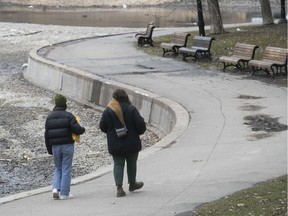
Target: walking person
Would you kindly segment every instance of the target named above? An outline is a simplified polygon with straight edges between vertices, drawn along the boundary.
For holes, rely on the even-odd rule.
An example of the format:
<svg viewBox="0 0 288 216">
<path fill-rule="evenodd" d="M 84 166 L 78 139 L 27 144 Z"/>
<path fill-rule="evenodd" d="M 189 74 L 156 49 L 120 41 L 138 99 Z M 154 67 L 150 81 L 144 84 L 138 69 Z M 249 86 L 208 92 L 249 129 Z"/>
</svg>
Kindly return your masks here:
<svg viewBox="0 0 288 216">
<path fill-rule="evenodd" d="M 107 134 L 108 151 L 112 155 L 114 163 L 113 173 L 115 182 L 117 189 L 116 197 L 122 197 L 126 195 L 125 191 L 123 189 L 123 181 L 125 161 L 127 165 L 127 172 L 129 187 L 129 191 L 134 191 L 143 187 L 144 183 L 142 182 L 136 182 L 137 162 L 139 152 L 142 147 L 139 135 L 143 134 L 147 128 L 144 120 L 137 109 L 137 108 L 132 105 L 126 92 L 122 89 L 116 89 L 112 94 L 113 99 L 109 103 L 103 113 L 99 125 L 100 129 Z"/>
<path fill-rule="evenodd" d="M 85 132 L 85 128 L 79 125 L 77 121 L 75 116 L 71 113 L 66 111 L 67 107 L 67 99 L 62 95 L 56 94 L 54 99 L 55 101 L 55 106 L 53 110 L 49 114 L 46 119 L 45 126 L 45 142 L 48 154 L 53 155 L 54 161 L 54 167 L 53 188 L 52 192 L 53 198 L 58 199 L 70 199 L 74 196 L 70 193 L 71 175 L 72 165 L 74 150 L 74 141 L 71 134 L 77 135 L 81 135 Z"/>
</svg>

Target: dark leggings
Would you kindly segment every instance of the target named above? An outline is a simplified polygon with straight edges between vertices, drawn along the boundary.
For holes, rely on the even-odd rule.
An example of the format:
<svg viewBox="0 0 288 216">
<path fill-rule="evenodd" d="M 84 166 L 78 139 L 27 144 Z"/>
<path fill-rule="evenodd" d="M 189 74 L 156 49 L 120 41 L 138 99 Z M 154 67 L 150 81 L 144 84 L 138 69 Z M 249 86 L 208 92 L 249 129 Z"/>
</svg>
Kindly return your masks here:
<svg viewBox="0 0 288 216">
<path fill-rule="evenodd" d="M 115 155 L 113 156 L 114 164 L 114 168 L 113 170 L 115 182 L 116 186 L 122 186 L 123 184 L 124 170 L 125 164 L 125 160 L 127 164 L 127 169 L 128 183 L 135 183 L 136 181 L 137 163 L 138 156 L 138 152 L 125 156 L 121 156 Z"/>
</svg>

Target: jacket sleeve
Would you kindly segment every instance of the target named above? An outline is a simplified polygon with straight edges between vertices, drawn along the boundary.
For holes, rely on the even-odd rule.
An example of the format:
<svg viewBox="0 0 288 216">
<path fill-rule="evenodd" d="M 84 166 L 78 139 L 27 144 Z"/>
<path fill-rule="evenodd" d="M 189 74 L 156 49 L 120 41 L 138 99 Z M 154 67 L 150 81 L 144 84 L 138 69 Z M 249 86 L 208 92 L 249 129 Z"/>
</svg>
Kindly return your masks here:
<svg viewBox="0 0 288 216">
<path fill-rule="evenodd" d="M 53 155 L 52 150 L 52 145 L 50 145 L 48 141 L 46 129 L 44 135 L 45 140 L 45 144 L 47 151 L 47 152 L 49 155 Z"/>
<path fill-rule="evenodd" d="M 77 134 L 75 135 L 80 135 L 84 133 L 85 132 L 85 128 L 80 125 L 77 121 L 75 117 L 76 116 L 71 115 L 70 119 L 69 120 L 72 133 Z"/>
<path fill-rule="evenodd" d="M 136 130 L 139 135 L 143 134 L 146 130 L 146 124 L 143 117 L 142 117 L 139 112 L 135 107 L 134 109 L 134 118 L 135 122 Z"/>
<path fill-rule="evenodd" d="M 108 129 L 107 125 L 108 111 L 106 108 L 102 114 L 99 124 L 99 127 L 102 132 L 107 133 Z"/>
</svg>

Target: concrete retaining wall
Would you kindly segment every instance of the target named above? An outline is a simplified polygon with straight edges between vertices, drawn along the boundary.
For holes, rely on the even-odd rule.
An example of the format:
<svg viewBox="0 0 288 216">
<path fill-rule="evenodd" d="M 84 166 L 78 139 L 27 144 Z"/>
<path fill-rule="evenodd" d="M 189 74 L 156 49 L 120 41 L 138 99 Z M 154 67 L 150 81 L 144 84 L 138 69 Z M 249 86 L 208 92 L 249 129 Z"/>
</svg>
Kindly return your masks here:
<svg viewBox="0 0 288 216">
<path fill-rule="evenodd" d="M 95 75 L 45 59 L 37 54 L 40 49 L 30 51 L 28 63 L 28 67 L 24 73 L 24 78 L 36 85 L 49 90 L 60 93 L 70 98 L 79 102 L 93 104 L 104 108 L 112 98 L 112 94 L 116 88 L 122 88 L 126 90 L 131 100 L 132 104 L 136 106 L 146 122 L 157 128 L 166 135 L 170 133 L 175 139 L 185 130 L 189 120 L 189 116 L 186 110 L 180 105 L 168 99 L 156 94 L 134 87 L 128 85 L 105 79 L 96 75 Z"/>
</svg>

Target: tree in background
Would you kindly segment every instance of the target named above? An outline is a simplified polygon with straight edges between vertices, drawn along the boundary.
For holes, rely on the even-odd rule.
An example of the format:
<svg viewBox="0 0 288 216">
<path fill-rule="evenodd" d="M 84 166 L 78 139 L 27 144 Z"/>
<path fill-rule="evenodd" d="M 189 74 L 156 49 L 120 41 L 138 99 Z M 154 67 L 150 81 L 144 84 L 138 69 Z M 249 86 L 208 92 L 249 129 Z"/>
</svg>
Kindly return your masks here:
<svg viewBox="0 0 288 216">
<path fill-rule="evenodd" d="M 197 9 L 198 21 L 199 33 L 200 36 L 205 36 L 205 25 L 203 15 L 202 3 L 201 0 L 196 0 L 197 2 Z"/>
<path fill-rule="evenodd" d="M 281 17 L 279 21 L 279 24 L 283 23 L 287 23 L 286 15 L 286 11 L 285 6 L 286 0 L 281 0 Z"/>
<path fill-rule="evenodd" d="M 263 24 L 265 25 L 269 25 L 274 24 L 273 15 L 272 17 L 272 12 L 270 4 L 270 1 L 268 0 L 260 0 L 262 14 Z"/>
<path fill-rule="evenodd" d="M 207 0 L 209 13 L 210 15 L 210 33 L 213 34 L 224 34 L 225 32 L 223 25 L 220 9 L 218 0 Z"/>
</svg>

